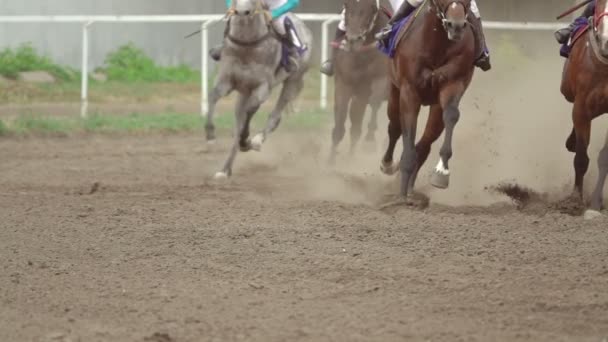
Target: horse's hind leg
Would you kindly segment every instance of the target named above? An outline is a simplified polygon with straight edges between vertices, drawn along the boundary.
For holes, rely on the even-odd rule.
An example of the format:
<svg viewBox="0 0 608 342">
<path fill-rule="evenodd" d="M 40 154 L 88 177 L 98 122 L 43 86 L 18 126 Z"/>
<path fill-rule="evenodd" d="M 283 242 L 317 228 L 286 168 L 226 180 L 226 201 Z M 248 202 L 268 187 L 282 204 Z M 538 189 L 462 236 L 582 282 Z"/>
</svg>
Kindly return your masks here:
<svg viewBox="0 0 608 342">
<path fill-rule="evenodd" d="M 387 149 L 381 163 L 381 171 L 388 175 L 394 175 L 399 169 L 394 165 L 393 161 L 396 144 L 401 135 L 400 110 L 400 92 L 398 88 L 391 86 L 387 110 L 388 118 L 389 119 L 388 130 L 389 141 Z"/>
<path fill-rule="evenodd" d="M 443 114 L 443 110 L 440 105 L 433 105 L 430 109 L 429 115 L 423 135 L 416 145 L 417 157 L 415 172 L 410 182 L 409 190 L 413 191 L 419 171 L 426 161 L 430 153 L 432 144 L 440 137 L 444 129 Z"/>
<path fill-rule="evenodd" d="M 303 88 L 303 79 L 300 77 L 286 80 L 282 89 L 276 105 L 270 114 L 268 118 L 266 126 L 263 131 L 257 134 L 251 141 L 252 148 L 259 151 L 263 143 L 272 132 L 274 132 L 281 122 L 283 112 L 288 104 L 295 100 L 298 96 Z"/>
<path fill-rule="evenodd" d="M 591 202 L 591 210 L 599 212 L 603 209 L 603 193 L 605 186 L 606 179 L 608 176 L 608 134 L 607 134 L 605 143 L 599 155 L 598 162 L 598 166 L 599 170 L 598 179 L 595 189 L 592 195 Z"/>
<path fill-rule="evenodd" d="M 207 142 L 211 144 L 215 142 L 216 137 L 215 133 L 214 118 L 217 102 L 222 98 L 228 95 L 233 89 L 230 81 L 225 79 L 219 76 L 214 87 L 209 94 L 209 109 L 206 118 L 205 128 L 206 134 L 206 138 Z"/>
<path fill-rule="evenodd" d="M 445 127 L 445 133 L 444 142 L 440 151 L 440 159 L 433 173 L 431 180 L 431 184 L 436 187 L 442 189 L 447 189 L 449 186 L 450 173 L 449 162 L 453 154 L 453 135 L 455 127 L 459 120 L 460 116 L 459 104 L 463 93 L 462 87 L 458 85 L 452 85 L 444 89 L 440 96 L 441 107 L 443 108 L 443 120 Z"/>
<path fill-rule="evenodd" d="M 356 93 L 351 105 L 350 112 L 351 125 L 350 134 L 351 139 L 350 152 L 350 156 L 354 155 L 357 145 L 361 137 L 362 131 L 363 121 L 370 97 L 370 93 L 361 91 Z"/>
<path fill-rule="evenodd" d="M 338 146 L 344 137 L 345 133 L 345 125 L 349 108 L 349 103 L 352 96 L 352 91 L 347 83 L 337 81 L 335 86 L 334 115 L 334 122 L 335 120 L 334 128 L 332 132 L 332 145 L 329 160 L 329 164 L 334 164 L 336 159 Z"/>
</svg>

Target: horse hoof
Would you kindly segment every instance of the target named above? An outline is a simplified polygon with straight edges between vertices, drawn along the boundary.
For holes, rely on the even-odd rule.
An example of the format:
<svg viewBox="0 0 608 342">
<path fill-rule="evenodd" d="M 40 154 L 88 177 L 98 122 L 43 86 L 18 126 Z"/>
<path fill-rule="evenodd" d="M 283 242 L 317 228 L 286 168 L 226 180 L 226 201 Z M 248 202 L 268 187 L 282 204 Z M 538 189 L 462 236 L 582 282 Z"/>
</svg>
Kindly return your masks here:
<svg viewBox="0 0 608 342">
<path fill-rule="evenodd" d="M 250 144 L 252 149 L 259 152 L 260 150 L 261 152 L 263 141 L 264 143 L 264 138 L 263 134 L 258 134 L 252 138 Z"/>
<path fill-rule="evenodd" d="M 431 178 L 431 185 L 437 188 L 442 189 L 447 189 L 449 186 L 450 175 L 449 174 L 445 174 L 437 171 L 433 171 Z"/>
<path fill-rule="evenodd" d="M 395 174 L 398 170 L 398 167 L 394 164 L 392 163 L 388 164 L 382 163 L 381 166 L 381 171 L 385 174 L 390 176 Z"/>
<path fill-rule="evenodd" d="M 222 172 L 218 172 L 214 175 L 214 179 L 220 181 L 228 179 L 228 174 L 226 172 L 220 171 Z"/>
<path fill-rule="evenodd" d="M 588 209 L 584 214 L 584 219 L 587 220 L 594 220 L 604 216 L 603 215 L 601 212 L 594 210 Z"/>
</svg>

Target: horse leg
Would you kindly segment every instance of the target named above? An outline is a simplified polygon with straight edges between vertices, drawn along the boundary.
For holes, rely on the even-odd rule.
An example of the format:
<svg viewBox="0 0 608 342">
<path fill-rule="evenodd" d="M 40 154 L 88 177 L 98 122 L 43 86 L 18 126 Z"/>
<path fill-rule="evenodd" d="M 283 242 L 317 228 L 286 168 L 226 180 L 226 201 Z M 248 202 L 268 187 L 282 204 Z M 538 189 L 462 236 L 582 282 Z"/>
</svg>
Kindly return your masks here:
<svg viewBox="0 0 608 342">
<path fill-rule="evenodd" d="M 245 128 L 246 121 L 246 117 L 245 106 L 248 100 L 248 98 L 240 94 L 239 95 L 236 106 L 235 113 L 236 122 L 234 129 L 234 138 L 233 145 L 230 152 L 228 157 L 221 171 L 217 172 L 214 178 L 220 180 L 228 178 L 232 175 L 232 166 L 236 157 L 238 151 L 239 143 L 242 133 Z"/>
<path fill-rule="evenodd" d="M 370 120 L 367 127 L 369 129 L 365 138 L 366 143 L 373 144 L 375 143 L 375 134 L 378 128 L 378 113 L 381 107 L 382 102 L 378 101 L 374 101 L 374 102 L 370 104 L 371 110 L 371 115 Z"/>
<path fill-rule="evenodd" d="M 567 139 L 566 143 L 566 147 L 569 152 L 575 153 L 576 151 L 576 133 L 574 129 L 575 128 L 573 128 L 571 133 Z"/>
<path fill-rule="evenodd" d="M 430 153 L 432 144 L 440 137 L 444 129 L 443 114 L 443 110 L 440 105 L 434 105 L 430 107 L 429 115 L 423 135 L 416 145 L 417 159 L 415 172 L 410 182 L 409 190 L 413 191 L 419 171 L 426 161 Z"/>
<path fill-rule="evenodd" d="M 393 163 L 394 150 L 401 134 L 400 113 L 400 95 L 399 88 L 392 86 L 391 87 L 389 95 L 387 112 L 389 120 L 388 128 L 389 144 L 381 163 L 381 171 L 388 175 L 393 175 L 399 170 Z"/>
<path fill-rule="evenodd" d="M 282 114 L 288 104 L 295 100 L 298 96 L 303 88 L 303 80 L 301 76 L 296 78 L 290 78 L 285 81 L 276 105 L 270 114 L 267 121 L 266 126 L 262 132 L 257 134 L 251 141 L 252 149 L 260 151 L 262 145 L 266 140 L 269 134 L 270 134 L 276 130 L 280 123 L 282 118 Z"/>
<path fill-rule="evenodd" d="M 452 145 L 453 139 L 453 134 L 455 127 L 459 120 L 460 116 L 459 104 L 463 91 L 460 85 L 445 87 L 440 95 L 440 102 L 443 109 L 443 120 L 445 127 L 445 133 L 444 142 L 440 151 L 440 159 L 433 173 L 431 180 L 432 185 L 440 189 L 447 189 L 449 185 L 450 172 L 449 167 L 449 162 L 453 154 L 453 149 Z"/>
<path fill-rule="evenodd" d="M 603 209 L 603 192 L 605 187 L 606 179 L 608 176 L 608 135 L 607 133 L 605 144 L 601 151 L 599 155 L 598 162 L 598 168 L 599 170 L 597 183 L 591 199 L 591 210 L 599 212 Z"/>
<path fill-rule="evenodd" d="M 575 173 L 575 196 L 581 199 L 583 198 L 583 189 L 584 177 L 588 169 L 589 165 L 588 146 L 590 141 L 591 129 L 591 118 L 587 115 L 585 106 L 583 102 L 576 102 L 574 106 L 573 115 L 574 128 L 576 133 L 576 143 L 574 163 Z"/>
<path fill-rule="evenodd" d="M 262 103 L 266 100 L 270 93 L 270 89 L 267 84 L 263 84 L 250 93 L 248 97 L 241 96 L 237 102 L 236 121 L 233 146 L 222 170 L 215 175 L 215 179 L 223 179 L 231 176 L 234 161 L 239 148 L 244 151 L 251 150 L 251 144 L 248 139 L 249 133 L 249 124 L 253 116 Z"/>
<path fill-rule="evenodd" d="M 362 132 L 363 121 L 368 104 L 369 103 L 370 93 L 368 92 L 363 93 L 357 92 L 352 102 L 350 110 L 351 127 L 350 132 L 351 139 L 350 151 L 350 155 L 353 156 L 357 145 L 360 139 Z"/>
<path fill-rule="evenodd" d="M 410 90 L 406 85 L 401 90 L 400 96 L 401 126 L 403 149 L 400 165 L 401 175 L 401 188 L 400 195 L 406 199 L 408 196 L 410 182 L 415 172 L 416 168 L 417 153 L 415 147 L 417 128 L 417 122 L 421 104 L 419 100 Z"/>
<path fill-rule="evenodd" d="M 350 99 L 351 101 L 352 93 L 350 88 L 346 83 L 338 81 L 335 87 L 334 113 L 335 125 L 332 134 L 332 145 L 329 160 L 329 164 L 331 165 L 335 164 L 338 146 L 344 137 L 345 133 L 345 124 L 348 112 Z"/>
<path fill-rule="evenodd" d="M 214 120 L 214 116 L 216 109 L 217 102 L 222 98 L 228 95 L 234 89 L 230 81 L 225 79 L 222 77 L 218 77 L 214 88 L 210 91 L 209 96 L 209 110 L 206 117 L 206 122 L 205 126 L 206 136 L 207 143 L 212 144 L 214 143 L 216 138 L 215 131 Z"/>
</svg>

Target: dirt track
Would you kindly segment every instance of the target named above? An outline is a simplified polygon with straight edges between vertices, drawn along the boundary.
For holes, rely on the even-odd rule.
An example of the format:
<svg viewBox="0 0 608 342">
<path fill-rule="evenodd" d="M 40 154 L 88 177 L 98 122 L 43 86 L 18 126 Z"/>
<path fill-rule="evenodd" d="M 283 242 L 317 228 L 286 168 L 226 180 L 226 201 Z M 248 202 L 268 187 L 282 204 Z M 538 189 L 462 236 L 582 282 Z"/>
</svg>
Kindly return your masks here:
<svg viewBox="0 0 608 342">
<path fill-rule="evenodd" d="M 507 204 L 474 208 L 433 206 L 425 211 L 397 208 L 382 212 L 373 203 L 390 189 L 390 183 L 376 172 L 360 172 L 346 166 L 340 171 L 318 171 L 317 147 L 304 144 L 294 153 L 282 151 L 270 159 L 269 152 L 238 158 L 235 179 L 220 185 L 208 179 L 223 160 L 225 151 L 200 151 L 201 139 L 197 136 L 144 136 L 140 137 L 84 137 L 61 139 L 0 140 L 0 341 L 405 341 L 601 341 L 608 333 L 608 219 L 591 222 L 553 212 L 542 216 L 521 213 Z M 305 148 L 307 157 L 303 162 L 298 156 Z"/>
</svg>

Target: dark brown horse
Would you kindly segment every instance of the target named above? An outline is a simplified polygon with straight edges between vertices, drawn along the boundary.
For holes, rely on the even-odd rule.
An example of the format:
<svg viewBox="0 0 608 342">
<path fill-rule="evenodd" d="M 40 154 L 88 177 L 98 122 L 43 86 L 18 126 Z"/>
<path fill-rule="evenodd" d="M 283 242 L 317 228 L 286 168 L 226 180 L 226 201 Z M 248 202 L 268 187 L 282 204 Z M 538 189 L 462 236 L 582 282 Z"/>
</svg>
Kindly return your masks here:
<svg viewBox="0 0 608 342">
<path fill-rule="evenodd" d="M 365 141 L 371 144 L 375 143 L 375 133 L 377 129 L 377 115 L 382 103 L 387 100 L 388 91 L 387 86 L 388 78 L 387 67 L 389 59 L 376 48 L 375 34 L 388 22 L 389 18 L 379 0 L 345 0 L 346 38 L 342 45 L 336 52 L 336 59 L 334 111 L 335 123 L 332 135 L 332 148 L 330 158 L 330 163 L 334 163 L 337 153 L 337 147 L 344 137 L 346 120 L 350 115 L 351 126 L 350 153 L 353 154 L 361 136 L 364 116 L 366 110 L 369 104 L 372 113 Z"/>
<path fill-rule="evenodd" d="M 566 143 L 567 149 L 574 153 L 575 184 L 574 195 L 579 200 L 583 200 L 583 186 L 584 178 L 589 166 L 588 148 L 590 141 L 592 120 L 607 112 L 608 112 L 608 5 L 607 0 L 598 0 L 596 4 L 596 13 L 591 30 L 574 44 L 569 58 L 565 63 L 561 87 L 561 91 L 565 98 L 574 105 L 572 115 L 574 127 Z M 608 172 L 608 146 L 601 151 L 599 159 L 599 167 L 600 171 L 598 183 L 591 199 L 591 210 L 598 212 L 603 208 L 603 190 L 606 176 Z"/>
<path fill-rule="evenodd" d="M 393 156 L 396 143 L 402 136 L 403 152 L 400 163 L 401 177 L 401 195 L 408 201 L 412 200 L 407 197 L 414 187 L 418 172 L 428 157 L 430 152 L 432 143 L 436 141 L 445 129 L 445 139 L 440 152 L 440 160 L 433 173 L 431 184 L 442 189 L 448 188 L 450 175 L 449 162 L 452 156 L 452 144 L 454 129 L 460 117 L 459 104 L 474 75 L 475 41 L 473 33 L 467 21 L 470 11 L 470 0 L 427 0 L 407 31 L 402 37 L 396 54 L 390 66 L 390 74 L 391 78 L 388 109 L 389 125 L 389 145 L 382 162 L 382 171 L 388 174 L 394 174 L 398 169 L 393 163 Z M 417 120 L 422 105 L 430 105 L 430 113 L 423 136 L 416 145 Z"/>
</svg>

